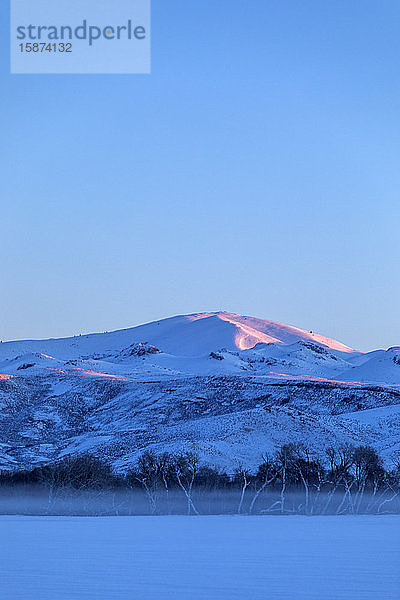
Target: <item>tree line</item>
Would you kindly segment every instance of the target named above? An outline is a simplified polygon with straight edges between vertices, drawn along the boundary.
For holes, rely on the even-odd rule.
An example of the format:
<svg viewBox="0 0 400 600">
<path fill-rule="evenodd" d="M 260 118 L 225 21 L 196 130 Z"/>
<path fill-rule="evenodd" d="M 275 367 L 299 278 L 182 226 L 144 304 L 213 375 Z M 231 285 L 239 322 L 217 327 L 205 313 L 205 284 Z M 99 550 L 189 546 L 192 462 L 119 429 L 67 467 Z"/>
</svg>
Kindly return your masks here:
<svg viewBox="0 0 400 600">
<path fill-rule="evenodd" d="M 281 446 L 272 454 L 264 454 L 257 469 L 252 470 L 240 465 L 231 473 L 206 464 L 193 452 L 173 453 L 166 452 L 158 454 L 150 451 L 144 452 L 126 473 L 116 473 L 107 462 L 94 455 L 68 456 L 56 462 L 21 471 L 0 471 L 0 488 L 28 491 L 34 487 L 45 490 L 49 511 L 61 497 L 71 497 L 81 492 L 90 493 L 90 497 L 98 498 L 107 492 L 113 499 L 112 514 L 127 514 L 125 507 L 130 494 L 143 494 L 150 514 L 182 512 L 193 515 L 214 512 L 223 512 L 243 514 L 295 514 L 314 515 L 333 514 L 400 513 L 400 462 L 387 469 L 375 449 L 369 446 L 343 446 L 326 450 L 323 456 L 318 456 L 303 444 L 290 443 Z"/>
</svg>

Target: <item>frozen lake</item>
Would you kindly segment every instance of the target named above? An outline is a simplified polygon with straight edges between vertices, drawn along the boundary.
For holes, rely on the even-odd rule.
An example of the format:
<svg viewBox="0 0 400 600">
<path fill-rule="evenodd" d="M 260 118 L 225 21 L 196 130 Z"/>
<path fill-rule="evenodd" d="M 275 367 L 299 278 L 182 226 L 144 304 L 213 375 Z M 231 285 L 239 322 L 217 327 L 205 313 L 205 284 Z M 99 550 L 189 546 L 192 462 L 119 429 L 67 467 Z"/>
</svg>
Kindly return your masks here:
<svg viewBox="0 0 400 600">
<path fill-rule="evenodd" d="M 97 518 L 63 517 L 11 517 L 0 516 L 0 597 L 5 600 L 151 600 L 155 599 L 194 600 L 267 600 L 400 600 L 400 516 L 320 517 L 283 516 L 125 517 Z"/>
</svg>

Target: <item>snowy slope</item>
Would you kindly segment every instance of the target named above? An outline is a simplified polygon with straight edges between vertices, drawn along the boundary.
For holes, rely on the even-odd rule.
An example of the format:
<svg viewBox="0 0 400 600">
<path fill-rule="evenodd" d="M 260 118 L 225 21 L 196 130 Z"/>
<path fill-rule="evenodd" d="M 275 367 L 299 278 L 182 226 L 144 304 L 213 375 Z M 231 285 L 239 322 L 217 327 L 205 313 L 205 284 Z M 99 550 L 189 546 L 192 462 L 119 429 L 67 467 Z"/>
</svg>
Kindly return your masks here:
<svg viewBox="0 0 400 600">
<path fill-rule="evenodd" d="M 59 339 L 6 342 L 0 345 L 0 360 L 31 352 L 42 353 L 61 359 L 68 359 L 97 354 L 115 353 L 135 343 L 146 342 L 158 347 L 164 352 L 178 356 L 200 356 L 224 348 L 231 350 L 243 350 L 254 347 L 258 343 L 277 343 L 289 344 L 300 340 L 317 342 L 333 350 L 348 353 L 355 352 L 343 344 L 324 336 L 312 333 L 287 325 L 270 321 L 223 312 L 175 316 L 136 327 L 109 333 L 102 333 Z"/>
<path fill-rule="evenodd" d="M 389 384 L 400 385 L 400 347 L 395 347 L 387 350 L 388 351 L 373 352 L 368 360 L 359 365 L 354 367 L 351 371 L 345 371 L 343 375 L 346 379 L 357 380 L 372 381 L 384 384 Z"/>
<path fill-rule="evenodd" d="M 250 370 L 264 374 L 268 372 L 334 378 L 338 373 L 352 370 L 355 358 L 363 355 L 340 343 L 324 336 L 279 323 L 225 312 L 182 315 L 111 333 L 93 334 L 61 339 L 17 341 L 0 344 L 0 373 L 4 377 L 11 375 L 25 377 L 59 371 L 91 375 L 128 378 L 151 374 L 158 376 L 175 374 L 190 375 L 230 374 Z"/>
<path fill-rule="evenodd" d="M 119 331 L 60 339 L 20 341 L 0 344 L 0 462 L 6 467 L 36 464 L 70 453 L 95 452 L 107 457 L 120 470 L 130 465 L 144 449 L 180 451 L 190 447 L 212 462 L 232 468 L 239 461 L 251 465 L 257 464 L 263 452 L 289 440 L 303 441 L 321 450 L 331 444 L 350 443 L 374 444 L 389 461 L 400 451 L 400 349 L 396 348 L 363 354 L 327 337 L 282 324 L 225 312 L 183 315 Z"/>
<path fill-rule="evenodd" d="M 245 350 L 254 347 L 257 343 L 261 342 L 266 344 L 280 342 L 280 343 L 289 344 L 300 340 L 305 341 L 314 341 L 331 349 L 350 353 L 354 352 L 354 350 L 337 341 L 325 336 L 280 323 L 247 316 L 224 312 L 216 313 L 201 313 L 186 317 L 193 322 L 206 319 L 217 318 L 236 327 L 234 343 L 236 347 L 241 350 Z"/>
</svg>

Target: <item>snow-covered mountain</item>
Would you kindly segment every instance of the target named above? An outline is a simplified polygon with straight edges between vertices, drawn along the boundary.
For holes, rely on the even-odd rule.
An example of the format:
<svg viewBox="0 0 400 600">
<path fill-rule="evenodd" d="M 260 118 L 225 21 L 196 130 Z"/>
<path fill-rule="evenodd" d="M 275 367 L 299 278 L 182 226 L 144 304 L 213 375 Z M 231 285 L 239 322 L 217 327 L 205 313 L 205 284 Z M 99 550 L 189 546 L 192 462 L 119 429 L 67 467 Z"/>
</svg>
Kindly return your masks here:
<svg viewBox="0 0 400 600">
<path fill-rule="evenodd" d="M 299 341 L 316 342 L 332 350 L 347 353 L 354 353 L 354 350 L 330 338 L 291 326 L 261 319 L 224 312 L 181 315 L 118 331 L 59 339 L 7 342 L 0 346 L 0 358 L 7 358 L 17 353 L 38 352 L 57 355 L 57 358 L 69 359 L 87 355 L 113 353 L 131 344 L 145 341 L 160 347 L 163 352 L 179 356 L 198 356 L 223 347 L 232 351 L 249 349 L 260 343 L 268 344 L 273 343 L 289 344 Z"/>
<path fill-rule="evenodd" d="M 400 447 L 400 348 L 362 353 L 328 337 L 280 323 L 224 312 L 177 316 L 124 330 L 59 339 L 19 341 L 0 343 L 0 453 L 5 467 L 48 460 L 64 454 L 90 450 L 107 456 L 122 469 L 147 447 L 178 450 L 188 446 L 207 456 L 208 461 L 232 466 L 236 459 L 256 464 L 262 452 L 281 442 L 296 438 L 318 446 L 347 442 L 375 444 L 389 459 Z"/>
</svg>

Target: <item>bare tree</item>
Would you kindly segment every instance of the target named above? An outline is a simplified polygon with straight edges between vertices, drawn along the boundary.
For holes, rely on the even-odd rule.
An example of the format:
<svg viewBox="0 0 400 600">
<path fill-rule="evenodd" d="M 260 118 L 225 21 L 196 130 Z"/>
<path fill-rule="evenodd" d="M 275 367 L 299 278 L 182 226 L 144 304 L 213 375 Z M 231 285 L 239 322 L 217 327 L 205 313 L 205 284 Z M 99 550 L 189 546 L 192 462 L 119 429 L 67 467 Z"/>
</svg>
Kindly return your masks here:
<svg viewBox="0 0 400 600">
<path fill-rule="evenodd" d="M 326 514 L 330 505 L 332 500 L 335 496 L 339 487 L 342 485 L 346 488 L 346 483 L 351 479 L 350 472 L 353 462 L 353 454 L 354 448 L 349 445 L 343 445 L 338 449 L 330 448 L 327 450 L 327 454 L 330 465 L 327 482 L 330 484 L 331 488 L 327 496 L 326 502 L 322 511 L 322 514 Z M 344 502 L 349 492 L 345 491 Z"/>
<path fill-rule="evenodd" d="M 199 466 L 199 460 L 196 454 L 189 452 L 173 458 L 172 468 L 179 486 L 186 496 L 187 504 L 187 513 L 189 516 L 192 512 L 197 515 L 199 514 L 193 502 L 192 495 L 194 483 Z"/>
<path fill-rule="evenodd" d="M 284 445 L 277 453 L 276 459 L 278 464 L 280 473 L 281 481 L 280 504 L 280 510 L 282 514 L 285 512 L 286 485 L 288 462 L 288 448 Z"/>
<path fill-rule="evenodd" d="M 238 514 L 241 514 L 242 508 L 243 503 L 246 491 L 251 482 L 250 475 L 249 471 L 245 469 L 240 465 L 236 471 L 236 479 L 240 482 L 241 488 L 241 493 L 237 511 Z"/>
<path fill-rule="evenodd" d="M 159 483 L 159 465 L 157 461 L 157 457 L 154 453 L 149 451 L 144 453 L 143 455 L 138 458 L 137 469 L 134 473 L 133 476 L 143 487 L 146 493 L 148 500 L 151 514 L 157 514 L 157 491 Z"/>
<path fill-rule="evenodd" d="M 260 495 L 267 487 L 269 485 L 274 482 L 277 476 L 277 471 L 274 467 L 273 460 L 266 454 L 262 456 L 263 461 L 259 467 L 256 479 L 261 479 L 261 483 L 255 490 L 249 509 L 249 514 L 252 514 L 254 506 L 257 500 Z"/>
<path fill-rule="evenodd" d="M 354 513 L 354 504 L 352 499 L 351 490 L 355 482 L 349 482 L 345 477 L 344 479 L 345 491 L 342 500 L 337 509 L 336 512 L 337 515 L 341 514 L 346 511 Z M 347 506 L 346 510 L 342 510 L 346 504 L 347 500 Z"/>
<path fill-rule="evenodd" d="M 360 512 L 365 491 L 368 484 L 372 487 L 372 495 L 375 496 L 378 488 L 384 479 L 385 473 L 381 460 L 377 453 L 372 447 L 366 446 L 361 446 L 354 449 L 353 456 L 353 475 L 357 488 L 357 492 L 354 503 L 356 513 Z"/>
</svg>

